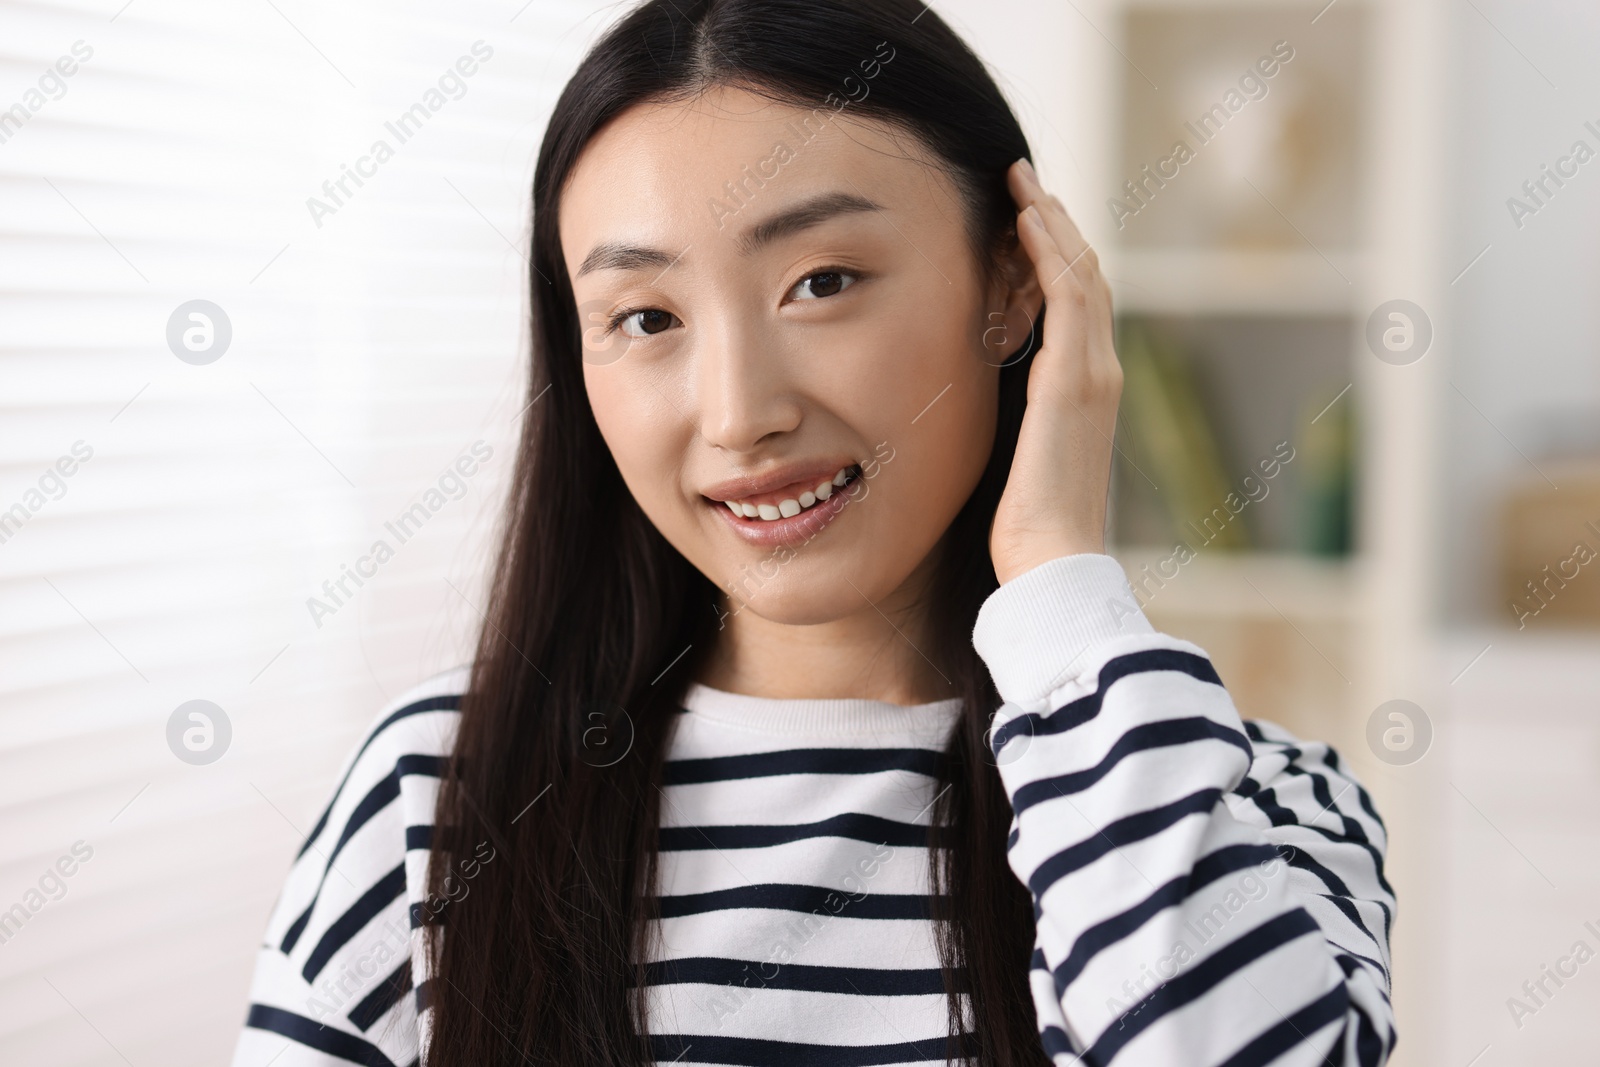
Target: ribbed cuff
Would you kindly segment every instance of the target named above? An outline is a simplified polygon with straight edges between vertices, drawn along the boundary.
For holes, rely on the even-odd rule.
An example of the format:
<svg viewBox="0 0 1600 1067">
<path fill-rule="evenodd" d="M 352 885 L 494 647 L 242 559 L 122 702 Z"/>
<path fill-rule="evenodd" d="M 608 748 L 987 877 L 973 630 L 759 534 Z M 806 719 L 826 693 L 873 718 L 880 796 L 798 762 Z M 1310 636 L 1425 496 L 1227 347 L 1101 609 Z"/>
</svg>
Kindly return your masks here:
<svg viewBox="0 0 1600 1067">
<path fill-rule="evenodd" d="M 1087 653 L 1101 643 L 1114 638 L 1155 632 L 1141 610 L 1119 562 L 1105 554 L 1075 554 L 1052 559 L 1006 582 L 986 599 L 979 612 L 972 636 L 975 648 L 988 667 L 1002 699 L 1025 709 L 1045 698 L 1052 690 L 1081 673 L 1091 661 Z"/>
</svg>

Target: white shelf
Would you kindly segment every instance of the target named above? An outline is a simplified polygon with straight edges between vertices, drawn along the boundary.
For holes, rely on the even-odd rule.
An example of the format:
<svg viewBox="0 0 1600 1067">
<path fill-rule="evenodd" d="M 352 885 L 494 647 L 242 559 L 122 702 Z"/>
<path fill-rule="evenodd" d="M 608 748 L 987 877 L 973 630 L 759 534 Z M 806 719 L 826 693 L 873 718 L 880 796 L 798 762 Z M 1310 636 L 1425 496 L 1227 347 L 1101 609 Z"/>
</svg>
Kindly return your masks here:
<svg viewBox="0 0 1600 1067">
<path fill-rule="evenodd" d="M 1388 767 L 1368 748 L 1363 731 L 1374 708 L 1397 696 L 1442 709 L 1448 696 L 1428 665 L 1428 633 L 1435 591 L 1438 530 L 1433 512 L 1441 466 L 1437 428 L 1447 362 L 1431 356 L 1405 368 L 1382 364 L 1367 351 L 1360 327 L 1376 305 L 1400 297 L 1430 309 L 1449 306 L 1448 280 L 1461 266 L 1442 263 L 1454 175 L 1445 165 L 1457 102 L 1449 49 L 1459 20 L 1479 17 L 1442 0 L 1237 0 L 1074 0 L 1060 26 L 1070 83 L 1059 92 L 1051 125 L 1070 139 L 1070 152 L 1056 151 L 1056 173 L 1080 176 L 1072 209 L 1099 222 L 1094 239 L 1119 311 L 1180 316 L 1349 316 L 1349 377 L 1360 406 L 1355 540 L 1363 554 L 1345 561 L 1202 550 L 1146 602 L 1154 624 L 1192 640 L 1211 653 L 1241 711 L 1280 721 L 1303 736 L 1336 744 L 1371 790 L 1395 842 L 1386 868 L 1403 901 L 1423 902 L 1422 921 L 1400 922 L 1392 946 L 1401 1039 L 1392 1067 L 1446 1067 L 1452 1060 L 1442 1052 L 1465 1015 L 1429 966 L 1448 954 L 1448 924 L 1427 919 L 1427 902 L 1447 900 L 1438 810 L 1460 798 L 1422 769 Z M 1331 248 L 1327 225 L 1309 230 L 1322 253 L 1307 244 L 1251 253 L 1215 248 L 1125 244 L 1103 205 L 1127 180 L 1121 98 L 1130 81 L 1127 17 L 1167 11 L 1198 22 L 1258 11 L 1265 22 L 1297 22 L 1308 49 L 1353 8 L 1363 55 L 1355 138 L 1361 166 L 1351 185 L 1359 197 L 1344 249 Z M 1170 548 L 1124 546 L 1111 549 L 1137 584 L 1143 567 L 1169 557 Z M 1189 51 L 1231 51 L 1215 41 Z M 1283 206 L 1302 227 L 1307 220 L 1286 201 Z M 1162 76 L 1160 92 L 1178 91 Z"/>
<path fill-rule="evenodd" d="M 1359 296 L 1356 283 L 1363 275 L 1366 257 L 1360 252 L 1328 250 L 1328 260 L 1316 251 L 1226 251 L 1206 249 L 1171 249 L 1149 250 L 1122 246 L 1108 249 L 1104 257 L 1117 311 L 1149 313 L 1204 315 L 1323 315 L 1351 313 Z"/>
<path fill-rule="evenodd" d="M 1113 547 L 1108 551 L 1122 564 L 1148 614 L 1233 621 L 1260 620 L 1353 624 L 1359 619 L 1362 566 L 1356 557 L 1324 559 L 1289 553 L 1197 551 L 1188 564 L 1177 564 L 1171 548 Z"/>
</svg>

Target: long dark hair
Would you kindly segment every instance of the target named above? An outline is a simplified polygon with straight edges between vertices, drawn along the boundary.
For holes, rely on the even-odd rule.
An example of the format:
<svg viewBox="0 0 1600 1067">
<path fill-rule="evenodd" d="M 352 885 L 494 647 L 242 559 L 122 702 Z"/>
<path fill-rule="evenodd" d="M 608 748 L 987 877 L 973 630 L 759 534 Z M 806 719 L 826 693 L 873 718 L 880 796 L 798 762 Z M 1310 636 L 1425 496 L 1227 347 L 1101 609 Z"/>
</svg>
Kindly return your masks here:
<svg viewBox="0 0 1600 1067">
<path fill-rule="evenodd" d="M 918 137 L 944 165 L 967 203 L 967 231 L 983 276 L 995 278 L 1002 251 L 1015 247 L 1015 209 L 1005 185 L 1005 169 L 1030 151 L 1019 125 L 983 64 L 936 14 L 915 0 L 649 0 L 629 12 L 593 47 L 565 88 L 549 122 L 534 173 L 531 271 L 532 349 L 529 400 L 487 608 L 451 760 L 443 771 L 429 869 L 430 907 L 420 909 L 432 970 L 420 998 L 431 1009 L 429 1067 L 501 1064 L 633 1064 L 653 1062 L 646 1030 L 646 934 L 655 912 L 659 803 L 663 764 L 678 703 L 717 639 L 720 591 L 661 536 L 630 495 L 599 432 L 583 384 L 580 328 L 557 230 L 560 192 L 583 148 L 606 122 L 640 101 L 684 98 L 715 85 L 736 85 L 809 110 L 846 95 L 851 113 L 889 123 Z M 997 434 L 981 481 L 938 544 L 939 565 L 928 590 L 935 633 L 925 650 L 965 705 L 943 758 L 929 837 L 933 907 L 953 1035 L 972 1028 L 969 1051 L 986 1065 L 1045 1064 L 1027 980 L 1034 932 L 1031 897 L 1007 866 L 1005 844 L 1012 813 L 984 736 L 1000 697 L 970 640 L 978 609 L 997 584 L 986 539 L 1016 444 L 1036 332 L 1001 371 Z M 894 56 L 857 100 L 864 61 L 883 57 L 884 41 Z M 970 996 L 971 1024 L 960 1012 L 960 993 Z"/>
</svg>

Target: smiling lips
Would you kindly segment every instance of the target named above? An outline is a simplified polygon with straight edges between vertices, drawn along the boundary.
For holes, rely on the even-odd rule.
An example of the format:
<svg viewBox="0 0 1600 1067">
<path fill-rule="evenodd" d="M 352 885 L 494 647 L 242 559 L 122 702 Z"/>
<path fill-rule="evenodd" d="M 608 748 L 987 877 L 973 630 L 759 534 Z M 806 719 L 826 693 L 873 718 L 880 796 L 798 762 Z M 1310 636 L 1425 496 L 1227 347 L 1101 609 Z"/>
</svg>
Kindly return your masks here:
<svg viewBox="0 0 1600 1067">
<path fill-rule="evenodd" d="M 703 490 L 707 507 L 723 514 L 720 519 L 739 540 L 758 549 L 773 549 L 807 543 L 830 525 L 858 495 L 851 487 L 863 476 L 862 466 L 844 456 L 810 462 L 796 462 L 773 469 L 763 475 L 740 477 Z"/>
<path fill-rule="evenodd" d="M 733 515 L 748 519 L 771 521 L 792 517 L 822 501 L 829 499 L 835 488 L 843 487 L 859 471 L 856 465 L 841 468 L 831 479 L 826 479 L 793 495 L 789 495 L 799 483 L 784 487 L 780 490 L 723 501 Z"/>
</svg>

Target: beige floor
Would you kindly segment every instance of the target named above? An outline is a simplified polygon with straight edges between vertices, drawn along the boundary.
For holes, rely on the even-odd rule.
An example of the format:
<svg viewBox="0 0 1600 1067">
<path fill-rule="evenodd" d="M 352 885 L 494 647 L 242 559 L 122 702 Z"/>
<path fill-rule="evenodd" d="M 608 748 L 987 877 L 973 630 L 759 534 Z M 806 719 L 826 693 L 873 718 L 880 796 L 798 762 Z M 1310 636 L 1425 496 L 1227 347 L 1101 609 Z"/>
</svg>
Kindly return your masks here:
<svg viewBox="0 0 1600 1067">
<path fill-rule="evenodd" d="M 1488 645 L 1487 653 L 1445 688 L 1445 713 L 1436 720 L 1436 763 L 1430 776 L 1441 847 L 1436 901 L 1404 901 L 1411 915 L 1434 907 L 1434 973 L 1424 976 L 1434 1017 L 1432 1048 L 1413 1048 L 1405 1062 L 1482 1067 L 1518 1064 L 1588 1064 L 1600 1062 L 1600 776 L 1600 633 L 1576 631 L 1519 634 L 1487 631 L 1455 634 L 1440 644 L 1440 659 L 1446 678 L 1452 678 Z M 1568 971 L 1560 986 L 1541 969 L 1547 966 Z M 1521 987 L 1542 980 L 1548 995 L 1535 989 L 1536 1002 Z M 1511 997 L 1533 1010 L 1512 1015 Z M 1424 1039 L 1428 1027 L 1411 1030 Z"/>
</svg>

